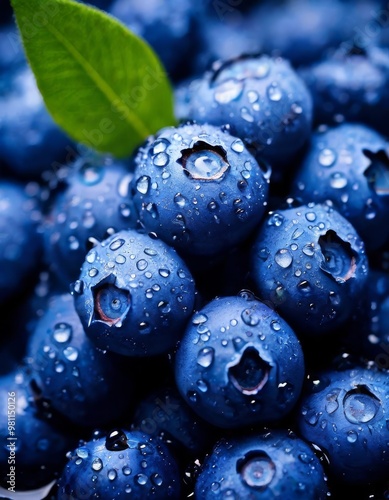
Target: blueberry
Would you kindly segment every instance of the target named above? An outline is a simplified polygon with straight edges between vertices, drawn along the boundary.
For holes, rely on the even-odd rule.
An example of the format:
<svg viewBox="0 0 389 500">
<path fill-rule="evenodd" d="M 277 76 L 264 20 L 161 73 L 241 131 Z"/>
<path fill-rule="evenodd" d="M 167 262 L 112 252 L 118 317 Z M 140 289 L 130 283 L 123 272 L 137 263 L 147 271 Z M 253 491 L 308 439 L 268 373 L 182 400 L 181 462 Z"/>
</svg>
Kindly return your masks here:
<svg viewBox="0 0 389 500">
<path fill-rule="evenodd" d="M 389 131 L 386 121 L 387 114 L 389 107 L 389 94 L 388 90 L 389 74 L 389 51 L 370 44 L 367 48 L 354 47 L 345 52 L 342 48 L 331 56 L 305 69 L 301 70 L 300 74 L 311 91 L 314 109 L 314 119 L 317 124 L 327 123 L 335 124 L 342 120 L 366 123 L 386 135 Z"/>
<path fill-rule="evenodd" d="M 39 321 L 30 339 L 27 357 L 30 361 L 33 376 L 42 393 L 43 397 L 49 401 L 52 407 L 78 425 L 95 426 L 105 425 L 122 416 L 128 408 L 133 396 L 133 383 L 125 372 L 122 361 L 118 356 L 99 350 L 86 335 L 74 307 L 74 301 L 70 294 L 52 296 L 44 314 Z M 68 411 L 71 404 L 71 412 Z"/>
<path fill-rule="evenodd" d="M 145 3 L 134 0 L 114 0 L 108 11 L 116 17 L 135 33 L 146 40 L 157 53 L 172 80 L 178 80 L 190 73 L 192 64 L 192 48 L 197 45 L 198 37 L 198 17 L 202 10 L 199 5 L 189 0 L 149 0 Z M 159 82 L 159 76 L 150 73 L 150 79 L 156 86 Z"/>
<path fill-rule="evenodd" d="M 189 405 L 203 418 L 214 425 L 224 428 L 239 428 L 249 425 L 277 421 L 290 412 L 299 397 L 304 377 L 304 360 L 301 347 L 293 331 L 277 313 L 248 293 L 243 293 L 239 296 L 218 298 L 212 301 L 194 314 L 179 344 L 175 360 L 175 369 L 176 383 L 180 392 Z"/>
<path fill-rule="evenodd" d="M 7 375 L 0 377 L 0 436 L 2 443 L 0 450 L 0 485 L 7 490 L 11 485 L 18 490 L 25 490 L 38 488 L 53 480 L 61 470 L 66 461 L 65 455 L 69 448 L 73 447 L 77 441 L 76 435 L 63 428 L 41 399 L 39 393 L 35 392 L 31 377 L 28 371 L 18 369 Z M 6 475 L 12 473 L 11 466 L 15 467 L 15 484 L 7 483 L 13 478 Z"/>
<path fill-rule="evenodd" d="M 309 204 L 270 212 L 258 233 L 252 251 L 251 274 L 260 297 L 271 304 L 289 323 L 298 335 L 314 336 L 331 332 L 343 324 L 351 315 L 354 305 L 363 293 L 368 277 L 368 264 L 364 244 L 351 224 L 329 204 Z"/>
<path fill-rule="evenodd" d="M 17 292 L 21 292 L 26 286 L 28 278 L 36 269 L 39 264 L 42 251 L 42 238 L 38 229 L 42 217 L 39 199 L 39 186 L 32 182 L 24 185 L 12 180 L 0 179 L 0 303 L 14 296 Z"/>
<path fill-rule="evenodd" d="M 76 309 L 87 334 L 100 348 L 129 356 L 149 356 L 166 352 L 174 346 L 193 310 L 195 297 L 195 287 L 193 279 L 185 263 L 178 255 L 175 250 L 159 240 L 135 230 L 129 230 L 116 233 L 93 248 L 87 255 L 81 271 L 80 278 L 72 286 Z"/>
<path fill-rule="evenodd" d="M 330 199 L 339 212 L 350 221 L 365 243 L 368 250 L 380 248 L 389 238 L 389 227 L 386 222 L 389 215 L 389 159 L 387 154 L 388 144 L 386 139 L 367 126 L 359 124 L 346 124 L 331 128 L 324 128 L 312 135 L 310 145 L 300 168 L 295 175 L 292 191 L 292 195 L 297 197 L 305 203 L 312 202 L 320 203 Z"/>
<path fill-rule="evenodd" d="M 185 452 L 195 456 L 202 454 L 207 447 L 214 433 L 213 428 L 208 425 L 193 412 L 179 393 L 176 387 L 170 385 L 154 391 L 140 401 L 136 408 L 132 421 L 131 429 L 140 431 L 153 438 L 160 438 L 169 446 L 177 452 Z"/>
<path fill-rule="evenodd" d="M 311 97 L 304 83 L 287 61 L 280 58 L 273 58 L 266 55 L 244 56 L 234 59 L 230 59 L 214 66 L 212 70 L 204 74 L 200 85 L 196 86 L 192 95 L 188 119 L 220 126 L 227 125 L 231 133 L 243 140 L 248 147 L 261 154 L 275 168 L 289 168 L 292 159 L 305 144 L 311 131 L 312 109 Z"/>
<path fill-rule="evenodd" d="M 198 258 L 219 255 L 243 241 L 260 221 L 264 212 L 267 200 L 269 182 L 267 172 L 263 172 L 254 158 L 248 151 L 241 140 L 211 125 L 184 124 L 178 127 L 167 127 L 154 136 L 138 151 L 134 176 L 134 203 L 139 211 L 141 224 L 149 231 L 155 232 L 159 237 L 185 255 L 190 255 Z"/>
<path fill-rule="evenodd" d="M 328 370 L 312 379 L 312 383 L 305 391 L 298 409 L 298 423 L 299 431 L 303 437 L 321 448 L 329 459 L 329 474 L 342 482 L 362 484 L 386 479 L 389 466 L 389 457 L 387 453 L 389 434 L 388 420 L 389 408 L 389 378 L 388 373 L 358 367 L 342 371 Z"/>
<path fill-rule="evenodd" d="M 157 499 L 180 499 L 180 478 L 177 464 L 166 447 L 160 441 L 154 440 L 137 431 L 128 431 L 120 429 L 113 429 L 104 437 L 86 442 L 72 452 L 60 478 L 57 499 L 62 500 L 70 498 L 82 499 L 87 498 L 144 499 L 150 497 Z"/>
<path fill-rule="evenodd" d="M 201 468 L 195 484 L 195 497 L 203 500 L 232 498 L 259 499 L 270 500 L 278 498 L 317 500 L 325 500 L 328 495 L 325 475 L 321 464 L 310 446 L 291 431 L 285 430 L 267 430 L 237 437 L 221 439 L 215 446 L 212 452 L 208 454 Z"/>
<path fill-rule="evenodd" d="M 79 157 L 71 166 L 58 194 L 54 199 L 44 227 L 44 235 L 46 260 L 56 275 L 67 285 L 78 278 L 81 266 L 89 249 L 93 246 L 93 242 L 105 239 L 108 235 L 123 229 L 135 228 L 137 221 L 137 214 L 131 197 L 130 186 L 132 178 L 132 172 L 127 162 L 115 160 L 109 156 L 88 152 Z"/>
</svg>

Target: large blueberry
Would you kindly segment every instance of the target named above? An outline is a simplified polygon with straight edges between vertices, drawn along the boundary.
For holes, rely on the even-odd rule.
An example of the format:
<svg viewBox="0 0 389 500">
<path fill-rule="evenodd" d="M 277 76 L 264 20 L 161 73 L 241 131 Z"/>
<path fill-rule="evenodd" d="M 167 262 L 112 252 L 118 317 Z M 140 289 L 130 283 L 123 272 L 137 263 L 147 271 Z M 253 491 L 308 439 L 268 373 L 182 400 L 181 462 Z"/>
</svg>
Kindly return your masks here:
<svg viewBox="0 0 389 500">
<path fill-rule="evenodd" d="M 389 374 L 373 369 L 353 368 L 342 371 L 328 370 L 312 379 L 312 383 L 305 391 L 298 410 L 298 424 L 300 433 L 305 439 L 321 448 L 329 458 L 329 474 L 342 482 L 364 484 L 386 479 L 389 468 L 389 456 L 388 452 L 389 432 L 388 422 L 389 410 Z"/>
<path fill-rule="evenodd" d="M 321 464 L 310 446 L 291 431 L 283 430 L 269 430 L 228 438 L 224 438 L 217 442 L 211 453 L 207 455 L 196 480 L 195 489 L 195 497 L 203 500 L 242 499 L 253 500 L 257 499 L 270 500 L 281 498 L 292 500 L 302 499 L 307 500 L 325 500 L 328 496 L 328 489 L 326 483 L 326 478 Z"/>
<path fill-rule="evenodd" d="M 80 278 L 72 286 L 76 309 L 88 336 L 101 348 L 121 354 L 133 356 L 149 356 L 166 352 L 174 346 L 181 334 L 193 310 L 195 298 L 195 284 L 187 266 L 174 249 L 159 240 L 135 230 L 129 230 L 116 233 L 93 248 L 87 255 L 81 271 Z"/>
<path fill-rule="evenodd" d="M 260 152 L 273 168 L 290 167 L 292 159 L 308 140 L 311 129 L 312 111 L 311 97 L 305 84 L 286 60 L 265 55 L 258 56 L 246 56 L 228 60 L 214 66 L 212 70 L 204 74 L 200 84 L 193 89 L 188 119 L 220 126 L 227 125 L 231 133 L 243 140 L 245 144 L 256 152 Z"/>
<path fill-rule="evenodd" d="M 270 303 L 289 323 L 297 333 L 312 336 L 333 331 L 350 317 L 356 302 L 364 292 L 368 276 L 368 262 L 364 245 L 352 225 L 333 208 L 331 204 L 312 204 L 283 209 L 270 212 L 258 233 L 252 250 L 251 273 L 257 291 L 262 299 Z"/>
<path fill-rule="evenodd" d="M 127 499 L 142 500 L 146 498 L 152 498 L 157 500 L 174 499 L 180 499 L 180 478 L 177 464 L 164 444 L 137 431 L 128 431 L 120 429 L 114 429 L 104 437 L 89 441 L 80 446 L 70 453 L 69 460 L 58 482 L 57 500 L 98 498 L 105 499 Z"/>
<path fill-rule="evenodd" d="M 366 48 L 355 47 L 345 51 L 341 48 L 334 54 L 301 71 L 300 74 L 306 83 L 312 94 L 314 113 L 314 121 L 318 124 L 326 123 L 335 124 L 344 120 L 365 123 L 387 135 L 389 131 L 386 118 L 389 108 L 389 51 L 375 46 L 371 42 Z"/>
<path fill-rule="evenodd" d="M 241 428 L 247 425 L 260 424 L 279 420 L 291 411 L 300 394 L 304 376 L 304 361 L 302 349 L 293 331 L 279 315 L 265 304 L 257 300 L 249 293 L 243 293 L 239 296 L 218 298 L 210 302 L 193 316 L 178 347 L 175 362 L 175 375 L 178 388 L 187 403 L 204 419 L 217 426 L 225 428 Z"/>
<path fill-rule="evenodd" d="M 248 151 L 241 140 L 218 128 L 210 125 L 185 124 L 178 127 L 167 127 L 153 137 L 138 151 L 134 176 L 134 202 L 140 214 L 140 221 L 148 231 L 154 232 L 162 239 L 184 254 L 199 257 L 215 256 L 224 252 L 243 241 L 260 221 L 264 212 L 267 201 L 269 179 L 267 174 Z"/>
<path fill-rule="evenodd" d="M 389 215 L 389 172 L 388 143 L 386 139 L 369 127 L 359 124 L 351 124 L 347 123 L 336 127 L 319 129 L 312 137 L 309 148 L 302 162 L 300 169 L 295 173 L 292 191 L 292 195 L 297 197 L 305 203 L 332 201 L 340 214 L 350 221 L 365 243 L 367 249 L 375 249 L 383 245 L 389 239 L 389 226 L 387 222 Z"/>
</svg>

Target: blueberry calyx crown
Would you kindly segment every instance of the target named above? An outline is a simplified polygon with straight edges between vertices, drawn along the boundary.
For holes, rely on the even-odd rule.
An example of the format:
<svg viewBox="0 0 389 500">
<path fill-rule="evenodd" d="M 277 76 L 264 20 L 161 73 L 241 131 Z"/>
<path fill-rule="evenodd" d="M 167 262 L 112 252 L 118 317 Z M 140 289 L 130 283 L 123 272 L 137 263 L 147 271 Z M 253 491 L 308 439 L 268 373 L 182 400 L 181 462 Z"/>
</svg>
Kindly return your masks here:
<svg viewBox="0 0 389 500">
<path fill-rule="evenodd" d="M 389 160 L 387 152 L 380 150 L 375 153 L 364 148 L 363 153 L 370 161 L 370 163 L 364 172 L 364 176 L 366 177 L 369 187 L 379 196 L 384 196 L 389 194 Z"/>
<path fill-rule="evenodd" d="M 268 379 L 271 366 L 261 358 L 257 350 L 253 346 L 249 346 L 243 353 L 238 362 L 230 365 L 228 368 L 228 376 L 233 385 L 242 393 L 246 395 L 253 395 L 258 393 L 265 385 Z"/>
<path fill-rule="evenodd" d="M 326 273 L 338 282 L 343 283 L 355 276 L 356 266 L 357 266 L 355 253 L 352 249 L 350 243 L 344 241 L 338 236 L 336 232 L 332 230 L 328 230 L 325 235 L 320 236 L 318 242 L 320 246 L 323 258 L 320 268 Z"/>
<path fill-rule="evenodd" d="M 183 149 L 181 157 L 176 161 L 183 166 L 184 173 L 190 178 L 205 181 L 210 181 L 221 180 L 230 167 L 227 158 L 226 151 L 220 146 L 216 145 L 212 145 L 200 140 L 195 142 L 191 148 Z"/>
<path fill-rule="evenodd" d="M 251 451 L 244 456 L 244 458 L 238 460 L 236 465 L 237 467 L 237 472 L 241 475 L 242 481 L 252 488 L 260 490 L 266 488 L 272 481 L 276 473 L 276 466 L 269 456 L 264 451 Z"/>
</svg>

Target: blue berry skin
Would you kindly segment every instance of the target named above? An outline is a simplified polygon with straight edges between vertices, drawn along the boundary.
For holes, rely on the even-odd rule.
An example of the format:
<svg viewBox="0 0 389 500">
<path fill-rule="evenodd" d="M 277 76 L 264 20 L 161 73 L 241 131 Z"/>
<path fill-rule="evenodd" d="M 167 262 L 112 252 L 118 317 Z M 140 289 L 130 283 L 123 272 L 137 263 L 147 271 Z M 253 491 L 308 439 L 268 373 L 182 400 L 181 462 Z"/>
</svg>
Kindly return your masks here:
<svg viewBox="0 0 389 500">
<path fill-rule="evenodd" d="M 357 309 L 352 319 L 348 324 L 345 342 L 346 349 L 350 352 L 362 357 L 368 361 L 373 361 L 375 365 L 382 369 L 389 369 L 389 273 L 370 269 L 363 307 Z"/>
<path fill-rule="evenodd" d="M 52 202 L 52 206 L 44 225 L 44 235 L 46 260 L 53 272 L 67 285 L 78 278 L 86 254 L 96 240 L 100 241 L 107 238 L 109 234 L 125 229 L 135 228 L 137 224 L 137 213 L 131 198 L 130 184 L 133 176 L 130 166 L 126 162 L 118 161 L 107 155 L 102 155 L 92 152 L 87 152 L 74 162 L 57 195 Z"/>
<path fill-rule="evenodd" d="M 76 435 L 61 427 L 58 422 L 37 393 L 33 389 L 28 371 L 18 369 L 7 375 L 0 377 L 0 437 L 2 444 L 0 448 L 0 486 L 7 489 L 12 485 L 7 483 L 10 466 L 15 466 L 15 481 L 17 490 L 24 490 L 35 489 L 45 485 L 57 477 L 66 462 L 66 452 L 76 444 L 77 440 Z M 14 427 L 10 421 L 11 430 L 8 429 L 8 418 L 12 419 Z M 15 443 L 16 449 L 6 446 Z M 15 463 L 9 463 L 9 459 L 15 459 Z M 14 413 L 8 414 L 8 409 Z M 12 437 L 17 438 L 13 442 Z M 10 432 L 14 432 L 13 436 Z"/>
<path fill-rule="evenodd" d="M 194 456 L 202 454 L 209 444 L 214 433 L 214 429 L 197 416 L 197 414 L 193 412 L 179 393 L 176 387 L 172 386 L 166 386 L 154 391 L 140 401 L 136 408 L 132 421 L 131 429 L 140 431 L 153 438 L 159 438 L 178 453 L 183 452 Z"/>
<path fill-rule="evenodd" d="M 386 121 L 389 105 L 389 51 L 370 45 L 364 49 L 356 48 L 347 52 L 341 49 L 330 57 L 300 71 L 299 73 L 307 85 L 312 95 L 314 111 L 314 121 L 318 124 L 326 123 L 335 124 L 341 120 L 364 123 L 387 135 L 389 131 Z"/>
<path fill-rule="evenodd" d="M 178 127 L 167 127 L 151 138 L 139 150 L 135 159 L 135 168 L 133 186 L 133 199 L 138 210 L 141 223 L 148 231 L 154 232 L 167 243 L 173 246 L 183 255 L 197 257 L 214 257 L 241 243 L 259 223 L 264 213 L 268 195 L 268 171 L 263 171 L 254 158 L 244 146 L 241 140 L 211 125 L 184 124 Z"/>
<path fill-rule="evenodd" d="M 266 430 L 259 433 L 230 438 L 224 438 L 217 442 L 213 450 L 206 458 L 201 468 L 195 484 L 195 498 L 207 500 L 216 499 L 234 498 L 252 500 L 260 499 L 267 500 L 282 498 L 293 500 L 297 499 L 312 500 L 326 500 L 328 492 L 325 475 L 321 464 L 310 446 L 291 431 L 285 430 Z"/>
<path fill-rule="evenodd" d="M 187 118 L 202 123 L 208 123 L 219 126 L 227 125 L 231 134 L 242 139 L 247 146 L 263 156 L 274 169 L 287 169 L 293 157 L 297 154 L 307 141 L 311 132 L 312 110 L 311 97 L 305 84 L 288 62 L 280 58 L 272 58 L 266 55 L 244 56 L 222 62 L 204 74 L 201 84 L 192 95 L 190 113 Z"/>
<path fill-rule="evenodd" d="M 37 87 L 33 73 L 27 66 L 23 66 L 20 70 L 12 72 L 7 85 L 0 87 L 0 163 L 4 163 L 7 168 L 15 175 L 25 178 L 32 178 L 37 177 L 45 170 L 50 169 L 55 162 L 62 161 L 66 154 L 66 148 L 74 144 L 55 123 L 47 111 L 41 95 Z"/>
<path fill-rule="evenodd" d="M 71 286 L 76 309 L 87 334 L 99 348 L 130 356 L 148 356 L 165 353 L 173 347 L 179 338 L 193 310 L 195 299 L 195 286 L 194 281 L 186 265 L 173 248 L 158 240 L 134 230 L 118 232 L 99 244 L 87 254 L 79 279 Z"/>
<path fill-rule="evenodd" d="M 180 478 L 177 464 L 167 448 L 160 441 L 152 439 L 137 431 L 128 431 L 120 429 L 114 429 L 105 436 L 85 443 L 72 452 L 69 459 L 58 482 L 57 500 L 84 499 L 90 498 L 105 499 L 127 499 L 142 500 L 146 498 L 164 499 L 180 499 Z"/>
<path fill-rule="evenodd" d="M 42 249 L 42 238 L 38 229 L 42 218 L 41 209 L 39 201 L 39 188 L 34 182 L 23 185 L 15 181 L 0 179 L 0 304 L 6 300 L 12 298 L 16 293 L 21 292 L 25 289 L 29 277 L 40 264 Z"/>
<path fill-rule="evenodd" d="M 295 174 L 291 194 L 305 203 L 313 202 L 320 203 L 331 200 L 341 215 L 350 221 L 365 243 L 367 250 L 373 250 L 382 246 L 389 238 L 389 226 L 387 222 L 389 215 L 389 172 L 388 143 L 386 139 L 369 127 L 359 124 L 346 123 L 332 128 L 324 128 L 312 135 L 310 145 L 299 169 Z"/>
<path fill-rule="evenodd" d="M 321 448 L 329 460 L 328 475 L 344 483 L 367 484 L 386 479 L 389 466 L 388 444 L 389 436 L 388 418 L 389 412 L 389 376 L 387 372 L 357 367 L 342 371 L 328 370 L 316 377 L 310 387 L 306 388 L 297 412 L 297 418 L 299 431 L 303 438 Z"/>
<path fill-rule="evenodd" d="M 188 75 L 191 71 L 193 56 L 193 47 L 198 45 L 199 15 L 202 11 L 200 1 L 198 5 L 190 0 L 149 0 L 145 2 L 140 2 L 136 0 L 114 0 L 108 11 L 136 34 L 146 40 L 155 51 L 161 60 L 170 78 L 176 81 Z M 159 84 L 159 76 L 150 72 L 150 81 L 146 83 L 150 86 Z"/>
<path fill-rule="evenodd" d="M 205 420 L 216 426 L 223 428 L 241 428 L 245 426 L 277 421 L 289 413 L 295 404 L 300 394 L 304 376 L 304 360 L 301 347 L 293 331 L 279 315 L 263 303 L 258 301 L 249 293 L 243 293 L 239 296 L 218 298 L 209 303 L 193 316 L 178 346 L 175 361 L 175 376 L 178 389 L 191 408 Z"/>
<path fill-rule="evenodd" d="M 364 245 L 352 225 L 333 208 L 331 204 L 311 204 L 278 210 L 270 212 L 258 233 L 253 247 L 251 259 L 251 276 L 258 294 L 264 301 L 269 302 L 294 329 L 297 335 L 315 336 L 330 333 L 343 324 L 350 317 L 356 302 L 364 292 L 368 276 L 368 262 Z"/>
<path fill-rule="evenodd" d="M 121 417 L 129 407 L 134 391 L 132 382 L 124 370 L 122 359 L 116 355 L 99 350 L 86 335 L 74 307 L 74 301 L 70 294 L 52 296 L 44 314 L 39 321 L 29 341 L 27 359 L 30 363 L 32 374 L 44 397 L 49 401 L 51 406 L 74 423 L 81 426 L 103 426 Z M 68 411 L 71 404 L 71 412 Z"/>
</svg>

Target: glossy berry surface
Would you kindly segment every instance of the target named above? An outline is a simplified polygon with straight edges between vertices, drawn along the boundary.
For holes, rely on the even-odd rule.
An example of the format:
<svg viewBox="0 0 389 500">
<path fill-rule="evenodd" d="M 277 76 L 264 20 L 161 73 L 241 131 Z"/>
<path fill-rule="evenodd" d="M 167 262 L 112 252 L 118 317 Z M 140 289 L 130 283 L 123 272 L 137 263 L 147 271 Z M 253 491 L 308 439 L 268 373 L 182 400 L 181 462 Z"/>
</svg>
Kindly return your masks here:
<svg viewBox="0 0 389 500">
<path fill-rule="evenodd" d="M 52 407 L 76 424 L 83 426 L 100 426 L 114 421 L 125 413 L 133 397 L 133 383 L 124 369 L 122 359 L 116 355 L 99 350 L 86 335 L 74 307 L 74 301 L 70 294 L 52 296 L 43 317 L 39 320 L 29 342 L 27 357 L 30 362 L 33 377 L 40 389 L 43 397 L 49 401 Z M 69 404 L 72 410 L 69 414 Z"/>
<path fill-rule="evenodd" d="M 243 57 L 226 61 L 219 65 L 215 65 L 213 70 L 206 73 L 200 83 L 193 92 L 188 118 L 203 123 L 209 123 L 220 126 L 228 125 L 229 131 L 241 139 L 250 149 L 260 153 L 269 162 L 271 167 L 289 167 L 291 158 L 302 148 L 308 138 L 311 130 L 312 110 L 311 97 L 304 83 L 287 61 L 280 58 L 272 58 L 266 55 L 254 57 Z"/>
<path fill-rule="evenodd" d="M 328 457 L 330 474 L 345 483 L 366 483 L 386 479 L 389 465 L 388 447 L 389 431 L 388 425 L 389 397 L 389 378 L 388 373 L 356 367 L 342 371 L 328 370 L 320 374 L 306 390 L 298 410 L 298 421 L 299 431 L 305 439 L 319 446 Z"/>
<path fill-rule="evenodd" d="M 242 428 L 247 425 L 260 424 L 279 420 L 290 412 L 299 397 L 304 376 L 304 360 L 301 347 L 293 331 L 277 313 L 248 293 L 244 293 L 240 296 L 219 298 L 210 302 L 193 316 L 178 347 L 175 360 L 176 383 L 181 394 L 194 411 L 210 423 L 223 428 Z"/>
<path fill-rule="evenodd" d="M 22 291 L 30 276 L 39 264 L 42 251 L 42 240 L 38 228 L 42 218 L 41 209 L 38 197 L 39 187 L 33 183 L 26 185 L 10 180 L 0 180 L 0 301 L 5 301 L 18 292 Z"/>
<path fill-rule="evenodd" d="M 211 453 L 206 457 L 196 481 L 195 490 L 196 498 L 201 498 L 207 500 L 214 499 L 235 498 L 252 500 L 257 499 L 271 500 L 278 498 L 317 500 L 325 500 L 328 492 L 325 475 L 321 464 L 310 446 L 290 430 L 269 430 L 254 432 L 250 434 L 231 438 L 224 438 L 217 443 Z"/>
<path fill-rule="evenodd" d="M 329 204 L 309 204 L 296 207 L 277 210 L 270 213 L 258 233 L 252 251 L 251 270 L 252 278 L 260 297 L 271 304 L 294 329 L 297 335 L 303 334 L 310 336 L 324 334 L 332 331 L 346 321 L 350 316 L 356 301 L 361 298 L 368 276 L 368 263 L 364 244 L 351 224 Z"/>
<path fill-rule="evenodd" d="M 151 439 L 139 432 L 114 429 L 104 437 L 86 442 L 72 452 L 60 478 L 57 499 L 62 500 L 70 498 L 126 499 L 130 498 L 140 500 L 145 498 L 166 499 L 180 499 L 180 478 L 177 464 L 166 447 L 161 442 Z"/>
<path fill-rule="evenodd" d="M 239 139 L 211 125 L 184 124 L 178 127 L 167 127 L 154 136 L 139 150 L 135 160 L 133 199 L 139 212 L 142 225 L 149 231 L 155 232 L 159 237 L 185 255 L 201 256 L 212 256 L 222 253 L 243 241 L 260 221 L 265 209 L 268 193 L 268 175 L 261 168 Z"/>
<path fill-rule="evenodd" d="M 130 194 L 130 184 L 133 177 L 128 163 L 115 160 L 111 157 L 89 152 L 77 159 L 69 169 L 69 173 L 60 186 L 44 225 L 44 235 L 46 260 L 54 272 L 66 286 L 77 279 L 86 254 L 96 241 L 100 241 L 107 238 L 109 234 L 125 229 L 135 228 L 137 221 L 137 215 Z"/>
<path fill-rule="evenodd" d="M 96 246 L 87 254 L 79 279 L 72 286 L 76 309 L 87 334 L 98 347 L 121 354 L 132 356 L 149 356 L 166 352 L 175 345 L 193 310 L 195 297 L 195 287 L 193 279 L 186 265 L 173 248 L 158 240 L 134 230 L 129 230 L 116 233 Z"/>
<path fill-rule="evenodd" d="M 339 126 L 321 130 L 312 135 L 310 145 L 299 169 L 294 177 L 292 196 L 298 197 L 305 203 L 313 202 L 320 203 L 331 200 L 339 213 L 349 220 L 365 243 L 367 249 L 379 248 L 389 239 L 389 227 L 386 223 L 389 216 L 389 159 L 387 154 L 388 146 L 388 140 L 369 127 L 359 124 L 352 124 L 346 123 Z"/>
</svg>

